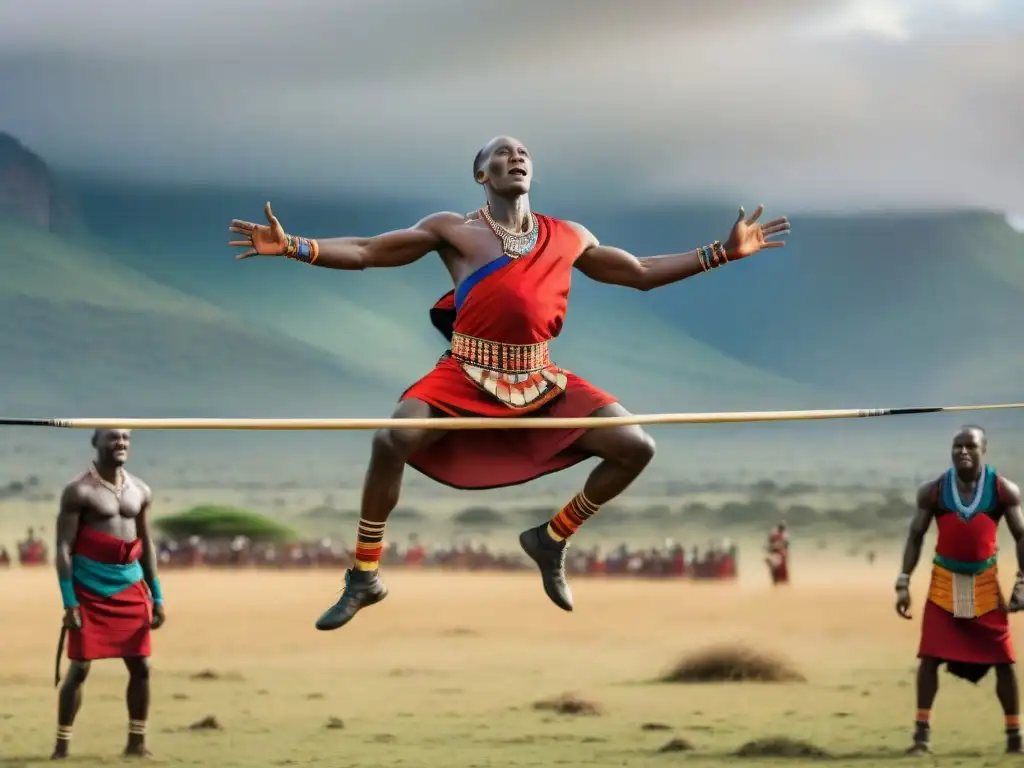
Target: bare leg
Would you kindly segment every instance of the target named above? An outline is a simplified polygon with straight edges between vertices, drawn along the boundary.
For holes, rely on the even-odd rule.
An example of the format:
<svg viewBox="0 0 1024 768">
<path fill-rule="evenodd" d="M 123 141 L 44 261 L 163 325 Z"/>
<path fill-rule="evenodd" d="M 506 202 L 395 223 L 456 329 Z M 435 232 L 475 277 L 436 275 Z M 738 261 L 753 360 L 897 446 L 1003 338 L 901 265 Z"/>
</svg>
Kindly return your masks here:
<svg viewBox="0 0 1024 768">
<path fill-rule="evenodd" d="M 370 461 L 365 478 L 354 565 L 346 574 L 345 588 L 339 600 L 318 619 L 316 627 L 321 630 L 333 630 L 345 625 L 363 608 L 381 601 L 386 597 L 388 591 L 379 577 L 378 568 L 386 522 L 399 501 L 405 465 L 408 459 L 419 450 L 436 442 L 445 434 L 443 430 L 394 429 L 378 431 L 373 437 Z M 427 404 L 416 400 L 402 401 L 392 418 L 441 418 L 442 414 Z"/>
<path fill-rule="evenodd" d="M 922 754 L 929 752 L 930 732 L 930 715 L 938 690 L 938 672 L 941 661 L 930 657 L 922 657 L 920 661 L 917 673 L 916 685 L 917 707 L 913 745 L 909 751 L 913 754 Z"/>
<path fill-rule="evenodd" d="M 602 461 L 592 472 L 585 483 L 584 494 L 593 504 L 600 506 L 614 499 L 633 483 L 648 465 L 655 455 L 655 441 L 639 426 L 590 429 L 575 443 L 574 448 L 600 457 Z M 610 417 L 631 415 L 620 405 L 614 404 L 595 412 L 595 416 Z"/>
<path fill-rule="evenodd" d="M 1020 728 L 1020 718 L 1019 695 L 1017 678 L 1014 664 L 1001 664 L 995 666 L 996 676 L 996 692 L 1001 706 L 1004 712 L 1007 744 L 1007 752 L 1018 753 L 1022 751 L 1022 744 Z"/>
<path fill-rule="evenodd" d="M 373 437 L 370 460 L 364 481 L 361 510 L 361 517 L 368 522 L 385 523 L 399 501 L 406 462 L 415 452 L 440 440 L 446 433 L 442 430 L 406 430 L 394 429 L 378 431 Z M 425 403 L 417 400 L 408 400 L 402 402 L 391 418 L 439 418 L 444 415 Z"/>
<path fill-rule="evenodd" d="M 591 429 L 575 442 L 573 448 L 603 459 L 589 476 L 582 492 L 572 499 L 547 525 L 525 531 L 520 535 L 520 543 L 524 550 L 535 562 L 540 570 L 545 593 L 561 609 L 571 611 L 573 607 L 571 591 L 565 578 L 564 555 L 568 540 L 584 522 L 596 513 L 600 507 L 620 494 L 638 477 L 651 461 L 655 452 L 655 443 L 649 435 L 637 426 Z M 630 414 L 621 405 L 613 404 L 597 411 L 592 415 L 603 417 L 626 416 Z"/>
<path fill-rule="evenodd" d="M 128 739 L 124 755 L 144 757 L 149 755 L 145 742 L 150 699 L 149 666 L 148 659 L 143 657 L 134 657 L 123 659 L 130 675 L 126 693 L 126 700 L 129 719 L 129 730 Z"/>
<path fill-rule="evenodd" d="M 68 756 L 71 736 L 74 722 L 82 702 L 82 687 L 88 676 L 90 668 L 90 663 L 86 661 L 74 661 L 70 663 L 67 676 L 59 691 L 58 704 L 58 725 L 57 736 L 53 754 L 51 759 L 62 759 Z"/>
</svg>

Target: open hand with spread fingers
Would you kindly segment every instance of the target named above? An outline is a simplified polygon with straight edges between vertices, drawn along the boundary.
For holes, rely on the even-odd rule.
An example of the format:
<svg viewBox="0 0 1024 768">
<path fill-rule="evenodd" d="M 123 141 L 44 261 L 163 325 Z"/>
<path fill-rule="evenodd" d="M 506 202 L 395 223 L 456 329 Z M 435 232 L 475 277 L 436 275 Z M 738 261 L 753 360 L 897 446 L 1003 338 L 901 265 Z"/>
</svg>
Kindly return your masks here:
<svg viewBox="0 0 1024 768">
<path fill-rule="evenodd" d="M 268 225 L 261 225 L 251 222 L 233 219 L 228 229 L 231 233 L 243 236 L 244 239 L 230 240 L 228 246 L 248 248 L 244 252 L 236 256 L 237 259 L 246 259 L 256 255 L 265 256 L 285 256 L 289 247 L 289 238 L 280 223 L 273 214 L 270 203 L 267 202 L 264 210 Z"/>
<path fill-rule="evenodd" d="M 786 217 L 776 218 L 763 224 L 758 221 L 764 210 L 764 206 L 760 204 L 749 217 L 745 216 L 744 207 L 739 208 L 738 217 L 727 239 L 723 244 L 726 256 L 729 261 L 741 259 L 754 254 L 763 249 L 785 247 L 785 241 L 771 239 L 786 235 L 790 232 L 790 223 Z"/>
</svg>

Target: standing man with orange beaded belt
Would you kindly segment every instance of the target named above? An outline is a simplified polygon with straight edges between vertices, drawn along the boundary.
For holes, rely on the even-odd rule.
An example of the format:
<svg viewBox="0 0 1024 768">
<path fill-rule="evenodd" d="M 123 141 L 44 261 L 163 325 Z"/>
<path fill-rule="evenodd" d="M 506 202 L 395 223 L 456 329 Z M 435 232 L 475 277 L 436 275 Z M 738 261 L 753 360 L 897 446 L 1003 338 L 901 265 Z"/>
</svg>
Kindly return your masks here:
<svg viewBox="0 0 1024 768">
<path fill-rule="evenodd" d="M 917 506 L 905 547 L 901 573 L 896 582 L 897 614 L 910 620 L 910 577 L 918 562 L 925 534 L 934 518 L 939 532 L 922 624 L 917 679 L 917 715 L 911 753 L 930 752 L 930 714 L 938 689 L 938 668 L 944 664 L 951 674 L 977 684 L 993 666 L 996 672 L 996 693 L 1004 712 L 1007 752 L 1022 752 L 1018 687 L 1008 613 L 1024 609 L 1024 519 L 1019 488 L 983 462 L 988 441 L 982 428 L 970 426 L 959 430 L 952 442 L 952 467 L 937 479 L 924 484 L 918 491 Z M 1016 542 L 1018 572 L 1009 604 L 1004 601 L 998 580 L 997 557 L 998 523 L 1004 518 Z"/>
</svg>

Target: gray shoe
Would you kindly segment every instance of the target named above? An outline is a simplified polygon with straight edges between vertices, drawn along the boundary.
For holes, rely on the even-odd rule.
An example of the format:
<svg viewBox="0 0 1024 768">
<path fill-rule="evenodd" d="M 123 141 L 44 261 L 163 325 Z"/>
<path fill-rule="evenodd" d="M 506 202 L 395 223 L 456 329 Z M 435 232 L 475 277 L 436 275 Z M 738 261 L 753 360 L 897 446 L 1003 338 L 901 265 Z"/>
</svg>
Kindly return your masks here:
<svg viewBox="0 0 1024 768">
<path fill-rule="evenodd" d="M 553 603 L 565 611 L 573 611 L 573 602 L 571 590 L 567 582 L 565 572 L 565 556 L 569 541 L 555 541 L 547 531 L 547 524 L 524 531 L 519 538 L 522 549 L 537 565 L 541 573 L 544 591 Z"/>
<path fill-rule="evenodd" d="M 362 571 L 350 568 L 345 574 L 345 586 L 341 596 L 335 604 L 325 611 L 317 621 L 315 626 L 319 630 L 325 631 L 338 629 L 348 623 L 362 609 L 379 602 L 387 596 L 388 592 L 377 571 Z"/>
</svg>

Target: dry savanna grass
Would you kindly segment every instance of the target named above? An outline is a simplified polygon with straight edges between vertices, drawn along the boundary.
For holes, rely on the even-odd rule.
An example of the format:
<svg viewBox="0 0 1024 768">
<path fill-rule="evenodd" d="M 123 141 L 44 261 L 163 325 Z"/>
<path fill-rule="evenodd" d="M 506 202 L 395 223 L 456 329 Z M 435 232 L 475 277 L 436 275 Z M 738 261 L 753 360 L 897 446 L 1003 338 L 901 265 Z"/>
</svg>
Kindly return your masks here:
<svg viewBox="0 0 1024 768">
<path fill-rule="evenodd" d="M 661 681 L 668 683 L 762 682 L 767 683 L 793 683 L 806 682 L 806 677 L 794 667 L 790 661 L 780 655 L 768 653 L 743 645 L 724 644 L 707 647 L 686 655 L 661 676 Z"/>
<path fill-rule="evenodd" d="M 913 680 L 918 623 L 899 620 L 892 609 L 891 574 L 887 569 L 854 574 L 811 572 L 795 563 L 797 583 L 775 591 L 765 582 L 740 585 L 574 579 L 577 611 L 567 615 L 548 603 L 534 575 L 389 574 L 390 597 L 335 633 L 317 633 L 312 623 L 340 589 L 338 573 L 167 572 L 164 578 L 169 623 L 155 635 L 150 740 L 156 764 L 187 766 L 340 766 L 417 768 L 487 766 L 646 766 L 791 765 L 870 766 L 903 761 L 914 711 Z M 51 572 L 0 571 L 3 652 L 0 656 L 0 766 L 29 765 L 47 760 L 54 730 L 53 659 L 60 609 Z M 990 679 L 975 687 L 944 676 L 933 720 L 934 765 L 971 767 L 1018 764 L 1002 755 L 1002 719 Z M 125 736 L 124 669 L 117 661 L 95 664 L 75 731 L 72 765 L 117 765 Z M 667 669 L 692 682 L 668 685 L 660 679 Z"/>
</svg>

